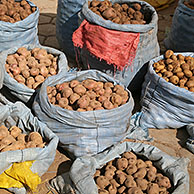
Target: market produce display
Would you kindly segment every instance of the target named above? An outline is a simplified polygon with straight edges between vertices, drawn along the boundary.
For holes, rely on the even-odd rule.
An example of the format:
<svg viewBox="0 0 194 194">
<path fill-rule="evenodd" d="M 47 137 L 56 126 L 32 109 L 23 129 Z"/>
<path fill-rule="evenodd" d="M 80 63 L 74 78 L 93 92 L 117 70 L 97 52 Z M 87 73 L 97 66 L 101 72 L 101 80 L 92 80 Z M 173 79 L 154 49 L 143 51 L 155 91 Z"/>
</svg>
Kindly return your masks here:
<svg viewBox="0 0 194 194">
<path fill-rule="evenodd" d="M 184 1 L 184 5 L 185 5 L 190 8 L 193 9 L 194 9 L 194 0 L 190 0 L 188 1 Z"/>
<path fill-rule="evenodd" d="M 157 74 L 168 82 L 170 82 L 177 86 L 184 88 L 192 92 L 194 92 L 194 75 L 193 77 L 194 69 L 194 58 L 189 56 L 184 56 L 181 54 L 175 55 L 173 51 L 171 50 L 167 50 L 165 53 L 165 59 L 163 59 L 153 64 L 154 69 Z"/>
<path fill-rule="evenodd" d="M 29 3 L 25 0 L 20 1 L 10 0 L 1 0 L 0 3 L 0 20 L 6 22 L 14 23 L 25 19 L 26 18 L 31 14 L 36 11 L 36 7 L 31 7 Z"/>
<path fill-rule="evenodd" d="M 109 162 L 104 166 L 100 169 L 97 169 L 95 175 L 94 173 L 94 178 L 97 185 L 99 194 L 170 194 L 169 189 L 171 189 L 171 183 L 168 177 L 159 172 L 154 166 L 150 160 L 146 160 L 140 159 L 137 155 L 132 152 L 126 152 L 122 154 L 121 158 L 117 158 Z"/>
<path fill-rule="evenodd" d="M 58 66 L 57 62 L 58 60 L 58 56 L 54 56 L 53 54 L 49 54 L 45 49 L 37 48 L 31 49 L 33 50 L 28 50 L 24 47 L 22 47 L 18 49 L 16 53 L 8 55 L 7 58 L 5 66 L 7 73 L 17 81 L 22 84 L 23 84 L 32 89 L 36 89 L 47 77 L 54 75 L 56 75 L 58 70 Z"/>
<path fill-rule="evenodd" d="M 95 13 L 104 19 L 109 20 L 110 20 L 115 23 L 120 24 L 145 24 L 147 23 L 145 20 L 141 5 L 138 3 L 132 3 L 128 4 L 126 3 L 122 4 L 116 3 L 112 4 L 109 0 L 102 1 L 94 0 L 88 2 L 88 7 Z"/>
<path fill-rule="evenodd" d="M 84 111 L 88 111 L 106 109 L 112 109 L 120 106 L 124 104 L 128 101 L 129 95 L 127 91 L 120 85 L 113 85 L 113 83 L 109 82 L 104 83 L 99 81 L 96 81 L 91 79 L 87 79 L 81 82 L 77 80 L 72 80 L 71 82 L 67 82 L 53 86 L 48 86 L 47 88 L 47 92 L 49 100 L 51 104 L 59 106 L 63 108 L 71 110 Z"/>
<path fill-rule="evenodd" d="M 38 147 L 43 148 L 45 145 L 45 143 L 43 143 L 43 140 L 41 136 L 38 132 L 33 132 L 29 133 L 29 135 L 22 133 L 22 130 L 16 126 L 13 126 L 9 129 L 3 125 L 1 126 L 0 127 L 0 152 L 11 151 L 17 150 L 21 150 L 27 148 L 33 148 Z"/>
</svg>

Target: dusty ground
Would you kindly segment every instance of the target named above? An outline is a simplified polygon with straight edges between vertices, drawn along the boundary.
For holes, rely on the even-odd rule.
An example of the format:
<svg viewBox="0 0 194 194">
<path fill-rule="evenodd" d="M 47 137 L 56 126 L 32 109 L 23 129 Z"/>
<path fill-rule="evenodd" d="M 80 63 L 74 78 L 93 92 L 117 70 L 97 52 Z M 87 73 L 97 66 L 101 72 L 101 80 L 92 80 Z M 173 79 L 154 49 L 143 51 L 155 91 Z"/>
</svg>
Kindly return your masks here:
<svg viewBox="0 0 194 194">
<path fill-rule="evenodd" d="M 190 194 L 194 194 L 194 155 L 185 149 L 185 142 L 188 136 L 184 129 L 174 130 L 166 129 L 162 130 L 150 129 L 150 134 L 154 139 L 153 145 L 154 145 L 163 151 L 173 156 L 188 157 L 191 161 L 189 168 L 190 180 Z M 39 38 L 42 45 L 50 46 L 55 48 L 59 48 L 55 35 L 55 24 L 57 8 L 57 0 L 31 0 L 39 7 L 41 14 L 40 13 L 39 30 Z M 42 183 L 43 184 L 39 185 L 37 193 L 40 194 L 44 194 L 48 193 L 48 190 L 44 183 L 57 175 L 67 171 L 71 165 L 71 161 L 63 154 L 62 155 L 58 150 L 56 154 L 55 160 L 46 173 L 42 177 Z M 158 38 L 160 45 L 162 54 L 165 50 L 163 44 L 163 40 L 170 28 L 173 14 L 175 8 L 177 4 L 177 1 L 168 8 L 164 10 L 158 12 L 159 20 L 159 27 Z M 10 193 L 6 191 L 6 190 L 0 189 L 0 194 Z"/>
</svg>

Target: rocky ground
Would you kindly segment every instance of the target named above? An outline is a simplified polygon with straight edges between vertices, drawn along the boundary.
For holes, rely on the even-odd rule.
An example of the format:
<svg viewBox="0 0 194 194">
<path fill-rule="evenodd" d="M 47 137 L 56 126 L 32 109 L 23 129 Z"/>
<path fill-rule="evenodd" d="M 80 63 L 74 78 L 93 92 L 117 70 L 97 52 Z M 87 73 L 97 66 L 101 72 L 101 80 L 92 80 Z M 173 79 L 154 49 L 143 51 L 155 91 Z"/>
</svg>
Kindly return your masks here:
<svg viewBox="0 0 194 194">
<path fill-rule="evenodd" d="M 150 129 L 150 135 L 155 139 L 151 144 L 157 147 L 168 154 L 173 156 L 182 157 L 186 157 L 190 159 L 190 164 L 188 168 L 190 177 L 190 194 L 194 194 L 194 155 L 185 148 L 185 143 L 188 136 L 184 128 L 176 130 L 168 129 L 158 130 L 154 129 Z M 31 0 L 40 8 L 39 32 L 39 40 L 42 45 L 50 46 L 55 48 L 59 48 L 55 35 L 55 25 L 57 9 L 57 0 Z M 49 180 L 57 175 L 62 173 L 68 171 L 71 164 L 71 160 L 63 154 L 61 152 L 57 151 L 56 155 L 55 160 L 46 173 L 42 177 L 42 184 L 38 186 L 38 191 L 35 193 L 41 194 L 45 194 L 50 192 L 45 183 Z M 161 52 L 162 53 L 166 50 L 163 44 L 163 40 L 169 31 L 171 25 L 173 13 L 177 5 L 177 1 L 164 10 L 158 11 L 159 21 L 158 25 L 159 29 L 158 34 L 158 40 L 160 44 Z M 0 188 L 0 194 L 5 194 L 10 192 Z M 138 102 L 138 99 L 135 100 Z"/>
</svg>

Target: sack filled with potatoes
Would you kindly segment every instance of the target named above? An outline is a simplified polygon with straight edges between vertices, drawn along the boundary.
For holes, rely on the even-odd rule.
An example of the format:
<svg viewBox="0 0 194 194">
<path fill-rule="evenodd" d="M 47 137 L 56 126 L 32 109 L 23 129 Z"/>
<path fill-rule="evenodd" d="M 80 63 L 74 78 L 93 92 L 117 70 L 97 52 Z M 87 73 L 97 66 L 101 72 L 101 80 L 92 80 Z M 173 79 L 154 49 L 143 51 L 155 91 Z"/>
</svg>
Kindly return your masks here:
<svg viewBox="0 0 194 194">
<path fill-rule="evenodd" d="M 5 75 L 4 84 L 10 91 L 14 95 L 26 103 L 29 100 L 35 91 L 44 81 L 46 79 L 50 76 L 56 75 L 61 72 L 65 72 L 68 70 L 67 61 L 65 56 L 62 52 L 52 48 L 48 47 L 43 47 L 39 45 L 28 45 L 21 47 L 15 47 L 1 53 L 0 58 L 1 58 L 0 62 L 1 66 L 5 69 Z"/>
</svg>

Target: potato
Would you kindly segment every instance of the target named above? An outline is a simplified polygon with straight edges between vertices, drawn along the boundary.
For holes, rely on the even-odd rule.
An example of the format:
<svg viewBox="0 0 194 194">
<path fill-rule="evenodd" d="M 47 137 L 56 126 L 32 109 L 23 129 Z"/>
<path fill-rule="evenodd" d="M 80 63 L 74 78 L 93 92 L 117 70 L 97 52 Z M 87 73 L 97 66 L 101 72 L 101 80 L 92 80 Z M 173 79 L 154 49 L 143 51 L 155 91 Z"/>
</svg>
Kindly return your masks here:
<svg viewBox="0 0 194 194">
<path fill-rule="evenodd" d="M 86 95 L 89 96 L 89 97 L 91 100 L 96 98 L 96 96 L 97 96 L 95 92 L 91 90 L 90 90 L 86 92 Z M 98 97 L 98 99 L 99 99 L 99 98 Z"/>
<path fill-rule="evenodd" d="M 85 112 L 86 110 L 87 109 L 79 108 L 76 110 L 79 112 Z"/>
<path fill-rule="evenodd" d="M 49 73 L 48 69 L 44 66 L 43 66 L 41 67 L 40 68 L 40 74 L 45 77 L 47 77 L 48 73 Z"/>
<path fill-rule="evenodd" d="M 116 175 L 116 179 L 118 182 L 119 183 L 122 185 L 125 181 L 127 177 L 124 173 L 121 173 Z"/>
<path fill-rule="evenodd" d="M 47 66 L 51 66 L 52 63 L 50 59 L 46 57 L 45 58 L 41 58 L 39 61 L 40 64 L 47 67 Z"/>
<path fill-rule="evenodd" d="M 16 137 L 17 141 L 23 141 L 25 144 L 27 137 L 27 135 L 25 134 L 20 133 L 17 137 L 17 139 Z"/>
<path fill-rule="evenodd" d="M 113 8 L 109 8 L 105 10 L 102 14 L 102 16 L 106 19 L 111 19 L 116 17 L 116 12 Z"/>
<path fill-rule="evenodd" d="M 82 82 L 84 87 L 88 89 L 89 90 L 90 90 L 96 87 L 97 83 L 96 81 L 89 79 L 87 79 Z"/>
<path fill-rule="evenodd" d="M 143 179 L 146 175 L 147 171 L 146 168 L 139 168 L 135 174 L 134 173 L 134 178 L 136 178 Z"/>
<path fill-rule="evenodd" d="M 125 181 L 125 183 L 124 183 L 127 188 L 136 187 L 137 187 L 136 182 L 135 182 L 133 177 L 131 176 L 127 176 L 127 179 Z"/>
<path fill-rule="evenodd" d="M 98 101 L 94 100 L 93 100 L 89 102 L 89 106 L 93 108 L 94 109 L 101 107 L 102 104 Z"/>
<path fill-rule="evenodd" d="M 77 85 L 77 86 L 73 88 L 73 91 L 79 95 L 81 96 L 86 93 L 86 88 L 80 84 Z"/>
<path fill-rule="evenodd" d="M 117 188 L 112 185 L 111 184 L 108 188 L 109 194 L 117 194 Z"/>
<path fill-rule="evenodd" d="M 45 78 L 41 75 L 37 75 L 35 78 L 35 80 L 36 82 L 40 83 L 44 82 Z"/>
<path fill-rule="evenodd" d="M 109 192 L 107 190 L 103 189 L 99 189 L 98 193 L 101 194 L 109 194 Z"/>
<path fill-rule="evenodd" d="M 14 142 L 15 141 L 16 141 L 14 137 L 11 135 L 9 135 L 5 137 L 0 141 L 0 150 L 1 150 L 7 146 L 8 145 Z"/>
<path fill-rule="evenodd" d="M 1 140 L 9 135 L 9 133 L 8 128 L 3 125 L 1 125 L 0 128 L 0 140 Z"/>
<path fill-rule="evenodd" d="M 160 176 L 156 177 L 156 182 L 159 186 L 160 187 L 170 188 L 171 186 L 171 184 L 169 178 L 168 178 L 165 176 L 161 176 L 159 177 Z"/>
<path fill-rule="evenodd" d="M 27 62 L 28 66 L 32 68 L 33 67 L 37 67 L 38 63 L 38 61 L 33 57 L 28 57 Z"/>
<path fill-rule="evenodd" d="M 69 85 L 70 85 L 71 88 L 73 88 L 77 86 L 80 82 L 77 80 L 72 80 Z"/>
<path fill-rule="evenodd" d="M 193 75 L 192 71 L 191 71 L 187 69 L 185 69 L 184 72 L 185 76 L 189 78 L 193 76 Z"/>
<path fill-rule="evenodd" d="M 129 189 L 127 193 L 128 194 L 143 194 L 143 193 L 140 188 L 136 187 L 133 187 Z"/>
<path fill-rule="evenodd" d="M 169 79 L 171 83 L 175 84 L 176 86 L 178 84 L 179 80 L 180 79 L 176 76 L 171 76 L 173 77 L 169 77 L 171 78 Z"/>
<path fill-rule="evenodd" d="M 22 56 L 27 57 L 31 55 L 30 52 L 31 51 L 26 50 L 28 49 L 24 47 L 20 47 L 19 49 L 18 47 L 17 53 L 20 55 L 24 55 Z"/>
<path fill-rule="evenodd" d="M 112 185 L 117 188 L 118 187 L 121 185 L 114 179 L 113 179 L 111 180 L 110 181 L 111 185 Z"/>
<path fill-rule="evenodd" d="M 147 167 L 147 166 L 143 160 L 139 159 L 138 158 L 136 164 L 137 168 L 143 168 Z"/>
<path fill-rule="evenodd" d="M 28 69 L 23 69 L 25 70 L 21 70 L 23 71 L 21 72 L 24 78 L 26 78 L 30 77 L 30 73 Z"/>
<path fill-rule="evenodd" d="M 24 142 L 20 141 L 16 141 L 11 144 L 2 149 L 1 152 L 10 151 L 21 150 L 25 148 Z"/>
<path fill-rule="evenodd" d="M 62 92 L 62 96 L 65 98 L 67 98 L 69 97 L 73 94 L 73 90 L 70 88 L 64 88 Z"/>
<path fill-rule="evenodd" d="M 104 85 L 105 90 L 107 88 L 113 88 L 114 86 L 114 84 L 110 82 L 105 82 Z"/>
<path fill-rule="evenodd" d="M 109 169 L 105 171 L 104 176 L 109 180 L 113 179 L 113 177 L 115 174 L 113 170 Z"/>
<path fill-rule="evenodd" d="M 194 87 L 194 80 L 189 80 L 188 82 L 187 80 L 186 86 L 189 88 Z"/>
<path fill-rule="evenodd" d="M 77 105 L 81 108 L 87 108 L 88 104 L 89 106 L 90 99 L 87 95 L 83 95 L 77 102 Z"/>
<path fill-rule="evenodd" d="M 63 108 L 65 108 L 69 103 L 67 98 L 62 97 L 62 99 L 61 97 L 58 101 L 59 106 Z"/>
<path fill-rule="evenodd" d="M 13 78 L 20 83 L 24 84 L 25 82 L 25 78 L 21 75 L 17 75 Z"/>
<path fill-rule="evenodd" d="M 104 176 L 99 176 L 98 178 L 97 176 L 96 182 L 98 186 L 102 189 L 103 189 L 110 184 L 109 180 Z"/>
<path fill-rule="evenodd" d="M 129 165 L 126 170 L 127 174 L 130 175 L 135 174 L 133 173 L 137 172 L 137 168 L 136 165 Z"/>
<path fill-rule="evenodd" d="M 28 141 L 31 141 L 35 143 L 36 145 L 44 143 L 43 142 L 43 140 L 41 135 L 37 132 L 31 132 L 28 136 Z"/>
<path fill-rule="evenodd" d="M 136 179 L 135 182 L 136 180 L 137 188 L 138 186 L 141 190 L 145 191 L 146 190 L 148 185 L 148 181 L 145 179 Z"/>
<path fill-rule="evenodd" d="M 30 141 L 26 143 L 26 148 L 35 148 L 37 144 L 33 141 Z"/>
<path fill-rule="evenodd" d="M 159 194 L 159 188 L 158 184 L 154 183 L 148 183 L 147 192 L 147 194 Z"/>
<path fill-rule="evenodd" d="M 74 104 L 80 97 L 78 94 L 74 93 L 70 95 L 69 100 L 70 104 Z"/>
<path fill-rule="evenodd" d="M 65 88 L 68 88 L 69 86 L 69 82 L 65 82 L 67 83 L 64 83 L 56 85 L 56 88 L 59 90 L 57 91 L 61 91 Z"/>
<path fill-rule="evenodd" d="M 106 170 L 112 170 L 114 173 L 116 171 L 116 167 L 115 167 L 112 165 L 107 165 L 105 169 Z"/>
<path fill-rule="evenodd" d="M 30 74 L 33 76 L 35 76 L 39 75 L 39 71 L 40 72 L 38 68 L 34 67 L 32 67 L 30 71 Z"/>
<path fill-rule="evenodd" d="M 28 85 L 32 85 L 36 82 L 35 81 L 33 77 L 28 77 L 26 81 L 26 84 Z"/>
<path fill-rule="evenodd" d="M 122 187 L 118 188 L 117 192 L 118 190 L 118 193 L 122 194 L 125 190 L 127 188 L 124 186 L 120 186 Z"/>
<path fill-rule="evenodd" d="M 109 100 L 105 100 L 103 103 L 103 107 L 106 109 L 110 109 L 109 110 L 114 108 L 114 106 Z"/>
<path fill-rule="evenodd" d="M 21 134 L 22 130 L 16 126 L 12 126 L 10 129 L 10 135 L 11 135 L 15 138 Z"/>
<path fill-rule="evenodd" d="M 122 97 L 120 95 L 113 93 L 111 97 L 111 101 L 113 104 L 117 104 L 118 106 L 122 104 Z"/>
<path fill-rule="evenodd" d="M 47 58 L 47 51 L 44 49 L 40 49 L 36 52 L 34 52 L 34 57 L 39 60 L 44 59 L 46 56 Z"/>
</svg>

